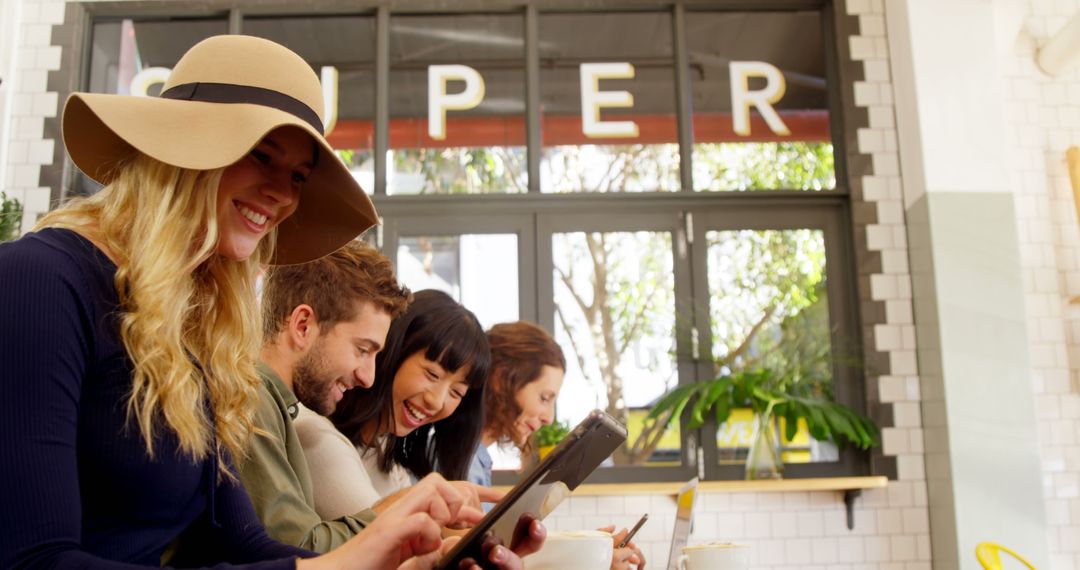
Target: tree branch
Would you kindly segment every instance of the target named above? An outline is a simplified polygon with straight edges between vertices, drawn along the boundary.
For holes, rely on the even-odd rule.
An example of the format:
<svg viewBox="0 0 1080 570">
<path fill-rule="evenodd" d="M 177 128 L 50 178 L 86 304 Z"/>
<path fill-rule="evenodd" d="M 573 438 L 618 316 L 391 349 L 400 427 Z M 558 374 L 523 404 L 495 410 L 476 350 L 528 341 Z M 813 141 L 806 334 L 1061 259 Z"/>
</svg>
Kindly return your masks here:
<svg viewBox="0 0 1080 570">
<path fill-rule="evenodd" d="M 753 340 L 760 331 L 768 322 L 777 309 L 777 305 L 773 304 L 767 309 L 762 317 L 751 329 L 740 345 L 735 349 L 717 361 L 714 367 L 718 370 L 725 365 L 730 365 L 737 358 L 748 350 Z"/>
<path fill-rule="evenodd" d="M 563 327 L 574 351 L 579 367 L 583 375 L 587 380 L 586 363 L 582 352 L 579 348 L 571 328 L 568 323 L 562 310 L 557 304 L 556 307 L 556 315 Z"/>
<path fill-rule="evenodd" d="M 556 267 L 555 270 L 559 273 L 560 279 L 568 290 L 576 303 L 585 315 L 587 320 L 590 320 L 589 316 L 593 309 L 592 305 L 586 303 L 582 297 L 576 291 L 573 286 L 571 277 L 560 268 Z M 594 298 L 594 305 L 595 303 L 595 296 Z"/>
<path fill-rule="evenodd" d="M 658 285 L 648 294 L 645 302 L 642 306 L 640 311 L 634 316 L 631 325 L 623 339 L 622 346 L 617 349 L 617 354 L 621 357 L 629 347 L 633 338 L 636 336 L 646 320 L 645 315 L 651 306 L 651 302 L 660 290 Z"/>
</svg>

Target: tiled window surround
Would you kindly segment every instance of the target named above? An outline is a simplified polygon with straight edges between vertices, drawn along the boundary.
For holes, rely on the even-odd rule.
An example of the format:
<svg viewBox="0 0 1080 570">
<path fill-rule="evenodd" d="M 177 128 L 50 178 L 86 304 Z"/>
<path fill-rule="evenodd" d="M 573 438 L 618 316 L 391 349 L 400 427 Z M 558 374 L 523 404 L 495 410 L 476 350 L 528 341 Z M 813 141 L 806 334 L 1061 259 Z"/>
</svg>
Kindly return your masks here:
<svg viewBox="0 0 1080 570">
<path fill-rule="evenodd" d="M 713 493 L 703 495 L 693 540 L 733 539 L 753 545 L 752 563 L 755 568 L 885 568 L 891 570 L 929 570 L 930 552 L 919 395 L 906 240 L 882 0 L 851 0 L 837 2 L 837 11 L 848 16 L 857 31 L 841 49 L 841 57 L 854 61 L 855 74 L 862 77 L 845 95 L 856 128 L 848 136 L 849 167 L 858 174 L 852 185 L 865 335 L 884 375 L 872 379 L 867 391 L 878 405 L 874 415 L 883 421 L 884 458 L 895 458 L 896 479 L 884 489 L 866 491 L 856 504 L 855 530 L 848 530 L 841 492 Z M 63 66 L 77 65 L 78 58 L 61 50 L 61 41 L 52 39 L 53 26 L 63 24 L 66 4 L 61 0 L 20 0 L 25 3 L 17 48 L 17 71 L 13 88 L 12 143 L 3 187 L 13 190 L 26 203 L 25 230 L 49 207 L 50 188 L 41 186 L 41 166 L 54 164 L 59 154 L 55 140 L 44 133 L 57 133 L 58 93 L 48 91 L 50 75 Z M 656 568 L 665 563 L 675 507 L 669 496 L 573 497 L 549 518 L 552 529 L 594 528 L 608 524 L 629 526 L 645 511 L 653 517 L 638 537 Z"/>
<path fill-rule="evenodd" d="M 40 214 L 48 211 L 50 204 L 50 188 L 41 186 L 40 175 L 42 167 L 54 163 L 56 141 L 45 138 L 44 129 L 45 119 L 56 117 L 58 112 L 58 93 L 47 91 L 48 73 L 61 69 L 61 47 L 51 45 L 52 26 L 62 24 L 64 20 L 65 4 L 62 0 L 15 0 L 22 2 L 20 24 L 16 26 L 13 76 L 4 80 L 11 81 L 8 94 L 11 99 L 11 115 L 6 118 L 9 135 L 7 161 L 4 170 L 4 180 L 0 181 L 5 192 L 19 199 L 24 205 L 23 230 L 30 229 Z"/>
</svg>

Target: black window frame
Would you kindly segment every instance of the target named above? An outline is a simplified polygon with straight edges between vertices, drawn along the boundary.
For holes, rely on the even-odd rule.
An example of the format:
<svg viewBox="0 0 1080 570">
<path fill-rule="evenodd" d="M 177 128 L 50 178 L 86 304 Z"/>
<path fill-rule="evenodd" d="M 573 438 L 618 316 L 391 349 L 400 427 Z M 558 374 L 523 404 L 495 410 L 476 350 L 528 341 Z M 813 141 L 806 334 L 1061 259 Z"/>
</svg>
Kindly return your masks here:
<svg viewBox="0 0 1080 570">
<path fill-rule="evenodd" d="M 854 134 L 846 129 L 841 89 L 849 89 L 840 73 L 838 42 L 835 7 L 827 0 L 679 0 L 635 2 L 630 8 L 621 0 L 595 0 L 584 8 L 570 0 L 526 0 L 510 5 L 487 0 L 469 0 L 449 5 L 438 0 L 423 0 L 395 7 L 373 0 L 329 0 L 301 9 L 285 1 L 272 3 L 251 0 L 171 2 L 153 1 L 83 2 L 80 66 L 71 84 L 86 89 L 94 22 L 126 19 L 184 20 L 194 18 L 227 18 L 230 33 L 243 33 L 244 17 L 363 15 L 376 19 L 375 58 L 375 187 L 369 189 L 385 224 L 374 233 L 379 244 L 394 259 L 399 236 L 422 232 L 430 235 L 506 233 L 518 234 L 519 316 L 553 330 L 551 234 L 557 231 L 632 231 L 664 226 L 672 230 L 677 294 L 687 293 L 697 300 L 707 293 L 702 236 L 707 229 L 774 229 L 814 225 L 826 231 L 830 311 L 835 338 L 861 340 L 855 237 L 848 146 L 854 144 Z M 391 14 L 523 14 L 525 29 L 526 121 L 529 193 L 507 195 L 386 195 L 389 106 L 389 22 Z M 672 11 L 681 189 L 673 193 L 543 194 L 539 191 L 540 138 L 538 20 L 542 13 Z M 695 192 L 692 164 L 693 144 L 690 74 L 686 46 L 685 19 L 703 11 L 787 11 L 810 10 L 821 12 L 836 185 L 828 191 L 773 190 L 746 192 Z M 623 467 L 598 471 L 589 482 L 638 482 L 681 481 L 697 475 L 707 480 L 742 479 L 741 467 L 718 465 L 715 438 L 701 438 L 716 431 L 712 421 L 697 431 L 683 430 L 682 466 L 674 467 Z M 698 348 L 711 346 L 707 309 L 691 324 L 679 324 L 676 331 L 679 383 L 709 378 L 706 349 L 695 360 L 690 349 L 691 328 L 698 328 Z M 787 464 L 787 478 L 857 476 L 871 473 L 871 453 L 842 448 L 839 462 L 812 464 Z M 865 370 L 835 370 L 837 399 L 861 412 L 868 412 Z M 60 190 L 69 195 L 75 169 L 68 159 Z M 496 483 L 511 483 L 516 476 L 497 472 Z"/>
</svg>

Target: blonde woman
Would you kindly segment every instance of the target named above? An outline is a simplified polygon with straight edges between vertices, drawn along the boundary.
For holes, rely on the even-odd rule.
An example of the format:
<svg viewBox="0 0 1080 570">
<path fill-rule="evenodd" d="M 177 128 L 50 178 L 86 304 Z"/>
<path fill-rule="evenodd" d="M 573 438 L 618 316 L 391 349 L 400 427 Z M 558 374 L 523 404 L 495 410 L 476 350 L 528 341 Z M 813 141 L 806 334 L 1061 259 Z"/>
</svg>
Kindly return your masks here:
<svg viewBox="0 0 1080 570">
<path fill-rule="evenodd" d="M 219 36 L 195 45 L 177 64 L 159 99 L 76 93 L 66 104 L 63 121 L 65 145 L 77 167 L 106 186 L 101 192 L 47 215 L 33 233 L 0 248 L 0 380 L 8 408 L 0 417 L 0 485 L 5 496 L 0 514 L 0 567 L 128 568 L 138 566 L 246 563 L 262 568 L 347 568 L 430 567 L 439 553 L 441 526 L 472 523 L 479 517 L 442 478 L 426 478 L 409 496 L 336 552 L 309 560 L 310 553 L 273 542 L 266 536 L 233 472 L 233 458 L 243 456 L 253 437 L 252 418 L 259 381 L 254 364 L 261 336 L 254 296 L 254 276 L 262 263 L 301 263 L 332 252 L 377 221 L 374 207 L 322 136 L 322 93 L 316 76 L 301 58 L 273 42 L 242 36 Z M 520 559 L 505 548 L 488 552 L 506 568 L 520 567 Z M 543 528 L 535 525 L 526 551 L 542 540 Z"/>
</svg>

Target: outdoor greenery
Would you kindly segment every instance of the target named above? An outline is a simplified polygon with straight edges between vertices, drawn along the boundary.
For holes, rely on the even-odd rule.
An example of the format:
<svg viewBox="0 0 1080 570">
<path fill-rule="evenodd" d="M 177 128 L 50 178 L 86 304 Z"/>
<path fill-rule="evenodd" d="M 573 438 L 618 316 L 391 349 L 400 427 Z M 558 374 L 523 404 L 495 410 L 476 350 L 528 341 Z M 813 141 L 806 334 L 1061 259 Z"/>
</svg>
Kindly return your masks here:
<svg viewBox="0 0 1080 570">
<path fill-rule="evenodd" d="M 22 207 L 18 200 L 5 194 L 0 191 L 0 242 L 16 239 L 19 235 L 20 226 L 22 221 Z"/>
<path fill-rule="evenodd" d="M 393 170 L 398 173 L 422 173 L 425 182 L 421 194 L 465 194 L 522 193 L 527 191 L 526 148 L 521 147 L 437 148 L 397 149 L 393 151 Z"/>
<path fill-rule="evenodd" d="M 760 401 L 779 415 L 805 412 L 813 435 L 852 434 L 861 445 L 877 432 L 822 403 L 832 401 L 832 368 L 823 235 L 819 229 L 708 232 L 707 239 L 712 351 L 717 379 L 703 384 L 713 405 L 702 404 L 701 417 L 726 395 L 738 401 L 734 379 L 725 393 L 721 378 L 753 380 L 752 394 L 769 396 Z M 683 406 L 654 407 L 639 433 L 612 456 L 616 464 L 647 464 L 680 412 L 697 409 L 694 387 L 676 387 L 674 329 L 676 318 L 686 318 L 694 309 L 689 301 L 674 299 L 672 237 L 668 232 L 576 232 L 555 236 L 556 327 L 571 347 L 566 356 L 575 361 L 588 383 L 596 386 L 599 406 L 621 422 L 629 419 L 626 378 L 629 369 L 648 369 L 659 394 L 687 396 Z M 829 143 L 784 142 L 696 144 L 693 150 L 696 189 L 714 191 L 826 190 L 836 187 L 832 147 Z M 678 148 L 677 144 L 546 147 L 543 151 L 542 173 L 544 190 L 558 193 L 678 191 Z M 398 173 L 423 173 L 425 193 L 511 193 L 527 191 L 524 147 L 394 150 L 392 168 Z M 798 389 L 789 394 L 783 391 L 789 385 Z M 804 339 L 817 339 L 812 347 Z"/>
<path fill-rule="evenodd" d="M 828 385 L 822 378 L 807 377 L 805 371 L 796 367 L 785 371 L 761 368 L 721 376 L 712 380 L 681 386 L 669 392 L 654 407 L 646 418 L 666 424 L 685 414 L 689 415 L 687 427 L 695 430 L 704 424 L 708 415 L 714 415 L 717 425 L 724 424 L 735 408 L 750 407 L 758 416 L 779 417 L 785 420 L 785 437 L 790 440 L 795 438 L 800 419 L 804 420 L 812 437 L 820 441 L 847 442 L 861 449 L 867 449 L 878 445 L 878 430 L 871 420 L 836 402 L 826 394 Z"/>
<path fill-rule="evenodd" d="M 371 151 L 367 150 L 343 149 L 336 149 L 335 151 L 339 158 L 351 169 L 360 167 L 364 162 L 370 160 L 372 156 Z"/>
<path fill-rule="evenodd" d="M 570 426 L 564 421 L 556 421 L 550 424 L 541 426 L 534 434 L 537 447 L 543 447 L 556 445 L 570 433 Z"/>
<path fill-rule="evenodd" d="M 794 336 L 820 339 L 817 350 L 829 353 L 829 324 L 824 285 L 825 259 L 823 235 L 817 230 L 710 232 L 707 237 L 713 346 L 717 374 L 764 365 L 789 367 L 782 358 L 808 360 L 797 353 L 811 349 L 793 341 Z M 609 414 L 625 423 L 628 415 L 622 366 L 625 359 L 642 351 L 643 344 L 671 337 L 677 313 L 688 312 L 673 297 L 670 236 L 665 233 L 573 233 L 565 239 L 570 255 L 555 258 L 556 281 L 571 295 L 572 304 L 556 304 L 557 322 L 567 335 L 580 368 L 587 377 L 602 380 Z M 831 144 L 762 143 L 695 145 L 696 180 L 721 180 L 710 189 L 770 190 L 775 189 L 821 189 L 835 187 Z M 647 178 L 662 186 L 665 180 L 677 179 L 677 149 L 668 144 L 597 147 L 607 153 L 601 178 L 589 180 L 580 158 L 560 157 L 561 177 L 554 180 L 556 191 L 637 191 Z M 637 436 L 612 456 L 616 464 L 646 464 L 662 441 L 675 413 L 662 410 L 649 416 Z M 821 379 L 814 388 L 825 397 L 831 397 L 831 366 L 817 362 L 809 372 Z M 576 310 L 585 320 L 584 326 L 573 327 L 569 312 Z M 587 276 L 573 275 L 573 267 L 587 267 Z M 651 358 L 646 364 L 652 373 L 660 370 Z M 669 389 L 677 382 L 671 366 L 672 374 L 666 380 Z M 779 325 L 789 318 L 786 334 Z M 782 346 L 792 347 L 790 352 L 775 350 Z M 672 342 L 667 357 L 675 355 Z"/>
<path fill-rule="evenodd" d="M 561 286 L 557 293 L 556 313 L 557 325 L 565 334 L 572 348 L 568 356 L 576 360 L 579 368 L 604 396 L 605 411 L 623 423 L 628 424 L 629 412 L 625 394 L 625 363 L 642 353 L 651 355 L 643 364 L 651 371 L 660 372 L 658 358 L 670 359 L 674 347 L 672 342 L 674 291 L 671 236 L 666 233 L 645 232 L 583 233 L 558 235 L 555 256 L 555 280 Z M 615 464 L 644 463 L 656 448 L 663 433 L 649 430 L 614 453 Z M 648 351 L 648 344 L 658 345 L 659 350 Z M 568 297 L 571 302 L 557 302 Z"/>
<path fill-rule="evenodd" d="M 820 359 L 830 351 L 824 236 L 820 230 L 794 229 L 790 230 L 751 230 L 707 232 L 708 277 L 710 292 L 710 319 L 712 324 L 714 373 L 718 375 L 734 370 L 752 369 L 760 366 L 781 367 L 817 365 L 827 367 L 819 372 L 819 377 L 828 378 L 828 364 Z M 788 355 L 802 356 L 799 362 L 791 362 Z M 821 354 L 799 355 L 807 350 Z M 803 347 L 809 342 L 817 343 L 812 347 Z M 793 353 L 794 346 L 803 348 Z"/>
<path fill-rule="evenodd" d="M 697 189 L 714 191 L 731 190 L 779 190 L 783 189 L 812 190 L 830 189 L 835 187 L 835 168 L 832 144 L 802 142 L 771 143 L 710 143 L 696 145 L 693 159 Z"/>
</svg>

